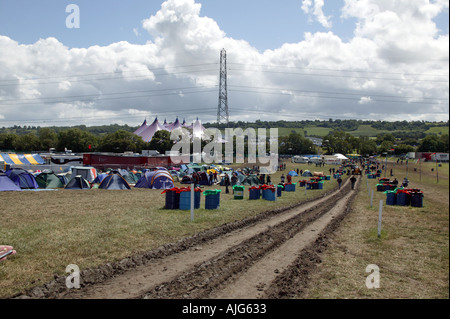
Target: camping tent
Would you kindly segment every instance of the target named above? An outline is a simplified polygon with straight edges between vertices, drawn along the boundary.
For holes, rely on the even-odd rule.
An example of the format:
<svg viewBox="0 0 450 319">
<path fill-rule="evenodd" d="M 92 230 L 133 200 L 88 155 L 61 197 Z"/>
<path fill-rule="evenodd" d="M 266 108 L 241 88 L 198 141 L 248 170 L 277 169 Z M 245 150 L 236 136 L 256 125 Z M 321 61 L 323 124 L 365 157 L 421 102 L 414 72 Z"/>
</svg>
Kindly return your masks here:
<svg viewBox="0 0 450 319">
<path fill-rule="evenodd" d="M 21 191 L 22 189 L 18 186 L 4 173 L 0 173 L 0 191 Z"/>
<path fill-rule="evenodd" d="M 298 173 L 292 170 L 292 171 L 289 172 L 288 175 L 293 176 L 298 176 Z"/>
<path fill-rule="evenodd" d="M 305 170 L 302 175 L 302 176 L 307 177 L 312 177 L 313 175 L 309 170 Z"/>
<path fill-rule="evenodd" d="M 84 190 L 86 189 L 90 189 L 90 185 L 89 182 L 80 175 L 77 175 L 72 178 L 65 187 L 65 189 L 75 190 L 80 189 Z"/>
<path fill-rule="evenodd" d="M 100 175 L 99 173 L 93 182 L 95 184 L 100 184 L 107 175 L 108 177 L 108 174 L 106 173 L 100 173 Z"/>
<path fill-rule="evenodd" d="M 39 188 L 39 186 L 36 181 L 35 177 L 32 174 L 25 170 L 20 168 L 12 168 L 8 170 L 5 173 L 16 185 L 23 189 L 35 189 Z"/>
<path fill-rule="evenodd" d="M 39 188 L 48 189 L 61 188 L 65 187 L 61 180 L 57 175 L 55 175 L 53 171 L 49 170 L 44 170 L 44 171 L 40 173 L 35 176 L 37 184 L 39 185 Z"/>
<path fill-rule="evenodd" d="M 72 176 L 76 176 L 80 175 L 89 182 L 92 183 L 95 179 L 97 176 L 97 170 L 93 167 L 72 167 Z"/>
<path fill-rule="evenodd" d="M 103 179 L 99 186 L 99 189 L 120 190 L 129 189 L 131 189 L 129 184 L 128 183 L 123 177 L 121 174 L 116 171 L 113 171 L 109 174 Z"/>
<path fill-rule="evenodd" d="M 257 175 L 253 174 L 249 174 L 251 175 L 246 176 L 244 180 L 240 183 L 243 185 L 255 186 L 260 185 L 260 181 Z"/>
<path fill-rule="evenodd" d="M 169 189 L 174 188 L 174 181 L 170 173 L 166 170 L 159 170 L 151 172 L 146 172 L 139 180 L 134 187 L 139 188 L 162 189 Z"/>
</svg>

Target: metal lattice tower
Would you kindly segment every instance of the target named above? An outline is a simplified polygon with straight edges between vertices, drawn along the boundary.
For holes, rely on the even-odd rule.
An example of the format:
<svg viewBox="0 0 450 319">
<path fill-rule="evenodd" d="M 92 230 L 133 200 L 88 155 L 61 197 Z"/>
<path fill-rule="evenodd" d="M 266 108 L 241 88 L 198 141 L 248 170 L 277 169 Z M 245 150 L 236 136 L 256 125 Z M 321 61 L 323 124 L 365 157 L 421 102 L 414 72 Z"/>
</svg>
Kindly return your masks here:
<svg viewBox="0 0 450 319">
<path fill-rule="evenodd" d="M 220 55 L 220 70 L 219 93 L 219 98 L 217 116 L 217 124 L 224 123 L 228 124 L 229 122 L 228 100 L 227 93 L 227 69 L 226 54 L 226 50 L 222 48 Z"/>
</svg>

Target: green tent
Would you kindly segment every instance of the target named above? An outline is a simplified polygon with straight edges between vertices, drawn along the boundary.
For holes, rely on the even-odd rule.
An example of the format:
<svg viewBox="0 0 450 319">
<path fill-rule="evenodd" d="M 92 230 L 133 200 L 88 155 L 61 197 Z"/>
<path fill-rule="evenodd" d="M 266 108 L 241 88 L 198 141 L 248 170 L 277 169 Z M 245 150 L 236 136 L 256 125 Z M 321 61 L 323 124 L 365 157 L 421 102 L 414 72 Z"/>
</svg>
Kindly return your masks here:
<svg viewBox="0 0 450 319">
<path fill-rule="evenodd" d="M 53 173 L 55 172 L 48 170 L 44 170 L 44 171 L 35 176 L 36 181 L 39 186 L 39 188 L 46 189 L 64 188 L 64 184 L 63 184 L 58 176 Z"/>
<path fill-rule="evenodd" d="M 260 181 L 257 175 L 253 174 L 247 176 L 246 177 L 241 184 L 244 185 L 255 186 L 260 185 Z"/>
</svg>

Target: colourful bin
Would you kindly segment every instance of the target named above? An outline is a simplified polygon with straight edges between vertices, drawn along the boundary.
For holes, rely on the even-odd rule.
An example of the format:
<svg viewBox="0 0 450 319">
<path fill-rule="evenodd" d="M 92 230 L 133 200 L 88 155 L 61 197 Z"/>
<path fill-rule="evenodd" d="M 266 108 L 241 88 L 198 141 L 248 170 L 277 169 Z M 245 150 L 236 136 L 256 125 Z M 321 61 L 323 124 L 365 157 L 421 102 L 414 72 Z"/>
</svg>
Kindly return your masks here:
<svg viewBox="0 0 450 319">
<path fill-rule="evenodd" d="M 234 195 L 234 199 L 241 200 L 244 198 L 244 193 L 245 187 L 240 185 L 236 185 L 234 186 L 233 187 Z"/>
<path fill-rule="evenodd" d="M 220 208 L 220 196 L 221 190 L 206 190 L 205 192 L 204 190 L 205 200 L 205 209 L 210 210 L 212 210 Z"/>
<path fill-rule="evenodd" d="M 293 184 L 285 184 L 284 186 L 284 190 L 287 192 L 295 192 L 296 188 L 296 183 L 291 183 Z"/>
<path fill-rule="evenodd" d="M 257 200 L 261 198 L 261 191 L 259 187 L 251 187 L 249 190 L 249 200 Z"/>
<path fill-rule="evenodd" d="M 191 208 L 191 194 L 190 187 L 189 187 L 185 190 L 181 191 L 180 196 L 179 210 L 190 210 Z M 200 208 L 201 196 L 202 191 L 198 190 L 195 190 L 194 195 L 194 206 L 195 210 Z"/>
</svg>

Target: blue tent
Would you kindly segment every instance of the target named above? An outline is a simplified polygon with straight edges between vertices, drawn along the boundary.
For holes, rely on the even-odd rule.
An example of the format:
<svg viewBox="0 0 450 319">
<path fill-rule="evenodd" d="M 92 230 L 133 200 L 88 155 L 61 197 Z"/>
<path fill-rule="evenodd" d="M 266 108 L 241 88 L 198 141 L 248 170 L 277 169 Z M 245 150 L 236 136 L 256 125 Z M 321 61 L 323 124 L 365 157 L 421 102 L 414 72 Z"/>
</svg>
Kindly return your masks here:
<svg viewBox="0 0 450 319">
<path fill-rule="evenodd" d="M 21 191 L 22 189 L 18 186 L 4 173 L 1 173 L 0 171 L 0 191 Z"/>
<path fill-rule="evenodd" d="M 298 174 L 294 171 L 293 170 L 289 172 L 288 175 L 293 176 L 298 176 Z"/>
<path fill-rule="evenodd" d="M 151 172 L 146 172 L 139 180 L 134 187 L 139 188 L 163 189 L 170 189 L 174 187 L 174 181 L 170 173 L 166 170 L 159 170 Z"/>
<path fill-rule="evenodd" d="M 100 173 L 100 175 L 99 173 L 95 179 L 94 179 L 93 183 L 96 184 L 100 184 L 103 180 L 104 178 L 108 176 L 108 174 L 106 173 Z"/>
<path fill-rule="evenodd" d="M 99 186 L 99 189 L 120 190 L 129 189 L 131 189 L 130 186 L 126 180 L 117 172 L 113 172 L 106 176 L 102 181 Z"/>
<path fill-rule="evenodd" d="M 32 174 L 25 170 L 20 168 L 12 168 L 8 170 L 5 173 L 14 183 L 22 189 L 38 189 L 39 187 L 34 176 Z"/>
</svg>

